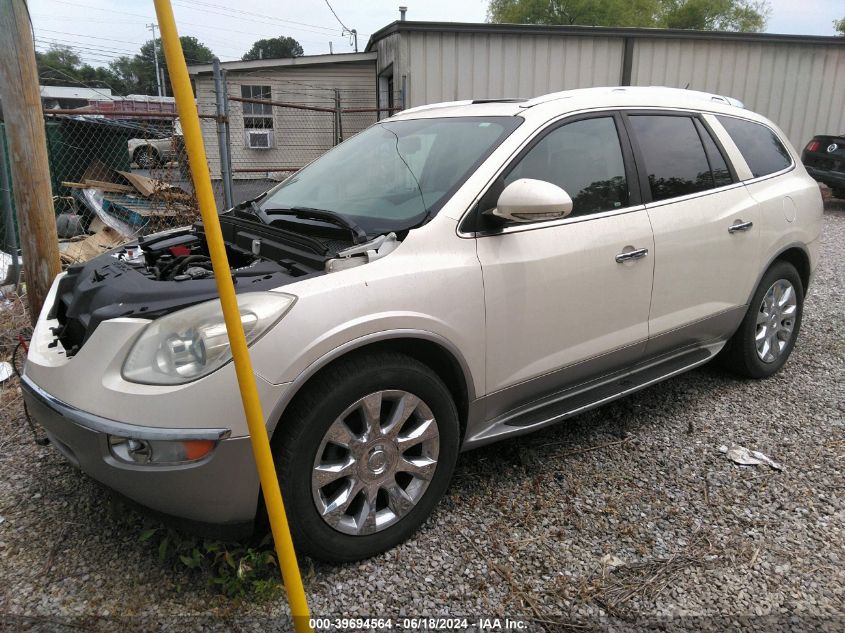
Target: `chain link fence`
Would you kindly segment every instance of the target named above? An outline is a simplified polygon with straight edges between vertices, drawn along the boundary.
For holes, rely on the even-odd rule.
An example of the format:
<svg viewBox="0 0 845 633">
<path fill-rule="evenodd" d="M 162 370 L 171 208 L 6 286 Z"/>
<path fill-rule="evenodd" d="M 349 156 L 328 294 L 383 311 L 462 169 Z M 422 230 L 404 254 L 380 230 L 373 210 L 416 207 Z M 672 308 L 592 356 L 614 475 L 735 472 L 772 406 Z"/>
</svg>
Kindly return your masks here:
<svg viewBox="0 0 845 633">
<path fill-rule="evenodd" d="M 67 265 L 88 259 L 121 243 L 155 231 L 190 224 L 200 218 L 178 115 L 166 112 L 121 111 L 95 104 L 80 110 L 45 110 L 45 123 L 51 179 L 63 263 Z M 217 205 L 220 211 L 260 195 L 339 143 L 399 108 L 377 109 L 375 89 L 318 86 L 278 79 L 270 73 L 252 73 L 227 88 L 224 73 L 216 72 L 214 90 L 198 90 L 197 106 Z M 16 250 L 13 202 L 1 205 L 4 215 L 0 228 L 3 252 L 10 254 Z M 5 148 L 0 127 L 0 152 Z"/>
<path fill-rule="evenodd" d="M 227 178 L 231 184 L 233 204 L 252 198 L 286 178 L 334 146 L 364 129 L 399 108 L 378 109 L 375 88 L 334 87 L 281 79 L 270 71 L 238 73 L 236 80 L 228 82 L 223 72 L 215 76 L 214 90 L 199 89 L 201 107 L 215 107 L 225 121 L 223 138 L 218 139 L 217 148 L 204 133 L 212 173 L 220 173 L 225 190 Z"/>
</svg>

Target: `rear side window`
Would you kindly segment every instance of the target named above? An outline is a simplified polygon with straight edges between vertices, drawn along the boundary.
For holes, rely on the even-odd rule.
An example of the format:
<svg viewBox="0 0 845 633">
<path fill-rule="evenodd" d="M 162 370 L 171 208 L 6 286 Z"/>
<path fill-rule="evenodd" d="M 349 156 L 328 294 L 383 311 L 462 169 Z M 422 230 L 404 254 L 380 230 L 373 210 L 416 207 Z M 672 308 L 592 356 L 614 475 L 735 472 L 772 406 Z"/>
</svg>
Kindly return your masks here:
<svg viewBox="0 0 845 633">
<path fill-rule="evenodd" d="M 699 119 L 695 119 L 694 121 L 704 146 L 705 152 L 713 175 L 715 187 L 719 187 L 732 184 L 733 180 L 724 157 L 712 137 L 708 130 Z"/>
<path fill-rule="evenodd" d="M 561 186 L 573 199 L 573 216 L 618 209 L 629 205 L 629 196 L 622 151 L 616 126 L 612 117 L 597 117 L 569 123 L 553 130 L 528 151 L 504 178 L 504 187 L 522 177 L 546 181 Z"/>
<path fill-rule="evenodd" d="M 742 119 L 723 116 L 716 117 L 728 133 L 742 154 L 754 177 L 764 176 L 789 167 L 792 161 L 789 153 L 772 130 L 764 125 Z"/>
<path fill-rule="evenodd" d="M 629 121 L 644 159 L 653 201 L 657 201 L 690 194 L 714 188 L 715 181 L 699 134 L 691 117 L 683 116 L 651 115 L 629 115 Z"/>
</svg>

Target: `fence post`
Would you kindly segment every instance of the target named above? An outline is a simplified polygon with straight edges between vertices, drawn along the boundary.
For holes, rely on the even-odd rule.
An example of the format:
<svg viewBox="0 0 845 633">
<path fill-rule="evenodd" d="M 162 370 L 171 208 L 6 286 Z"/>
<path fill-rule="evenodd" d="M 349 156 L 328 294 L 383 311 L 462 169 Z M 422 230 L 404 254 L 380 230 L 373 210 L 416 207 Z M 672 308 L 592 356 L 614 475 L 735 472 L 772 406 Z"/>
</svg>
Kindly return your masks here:
<svg viewBox="0 0 845 633">
<path fill-rule="evenodd" d="M 335 145 L 343 142 L 343 136 L 342 119 L 341 106 L 340 89 L 334 89 L 335 109 L 335 130 L 336 134 Z"/>
<path fill-rule="evenodd" d="M 225 145 L 227 149 L 226 155 L 227 165 L 227 176 L 228 184 L 232 200 L 234 206 L 233 181 L 232 156 L 232 148 L 230 134 L 229 103 L 227 76 L 227 71 L 221 68 L 221 79 L 223 91 L 223 112 L 225 120 L 225 124 L 224 128 L 225 134 Z"/>
<path fill-rule="evenodd" d="M 221 178 L 223 183 L 224 203 L 225 208 L 230 210 L 234 205 L 232 191 L 231 163 L 229 153 L 228 115 L 227 96 L 225 92 L 226 88 L 222 75 L 219 59 L 215 57 L 213 61 L 213 73 L 216 97 L 216 118 Z"/>
</svg>

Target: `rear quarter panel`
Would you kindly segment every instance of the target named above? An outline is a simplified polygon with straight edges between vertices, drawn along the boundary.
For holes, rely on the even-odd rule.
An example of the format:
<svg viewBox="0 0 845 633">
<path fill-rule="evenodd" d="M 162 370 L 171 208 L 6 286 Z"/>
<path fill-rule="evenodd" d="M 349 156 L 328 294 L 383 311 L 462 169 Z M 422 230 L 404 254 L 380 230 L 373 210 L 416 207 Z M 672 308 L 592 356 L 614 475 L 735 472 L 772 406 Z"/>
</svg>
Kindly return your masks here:
<svg viewBox="0 0 845 633">
<path fill-rule="evenodd" d="M 782 175 L 760 180 L 746 184 L 747 190 L 760 206 L 762 263 L 765 267 L 782 252 L 793 246 L 801 246 L 809 256 L 811 270 L 815 270 L 818 260 L 818 240 L 821 232 L 823 211 L 823 202 L 818 185 L 807 173 L 801 164 L 797 163 L 795 169 Z"/>
</svg>

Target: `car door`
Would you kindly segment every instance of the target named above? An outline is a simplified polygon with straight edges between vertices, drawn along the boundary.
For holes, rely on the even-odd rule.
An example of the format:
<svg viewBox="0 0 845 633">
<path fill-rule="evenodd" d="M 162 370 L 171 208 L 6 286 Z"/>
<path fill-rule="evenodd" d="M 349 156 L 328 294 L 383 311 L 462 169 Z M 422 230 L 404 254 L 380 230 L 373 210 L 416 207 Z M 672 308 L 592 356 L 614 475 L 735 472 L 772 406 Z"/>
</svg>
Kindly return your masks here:
<svg viewBox="0 0 845 633">
<path fill-rule="evenodd" d="M 491 210 L 503 188 L 518 178 L 529 178 L 551 182 L 564 188 L 573 199 L 573 211 L 566 219 L 483 228 L 477 235 L 477 251 L 481 266 L 485 290 L 488 392 L 498 392 L 487 412 L 488 419 L 567 385 L 605 373 L 618 366 L 636 361 L 642 355 L 648 335 L 647 323 L 652 283 L 652 236 L 647 214 L 640 201 L 630 146 L 619 115 L 606 112 L 561 121 L 539 134 L 501 175 L 480 202 L 479 211 Z"/>
<path fill-rule="evenodd" d="M 743 185 L 739 182 L 704 120 L 696 114 L 661 111 L 642 112 L 632 111 L 624 115 L 638 163 L 642 189 L 654 236 L 654 284 L 649 323 L 650 339 L 647 351 L 648 356 L 726 336 L 740 323 L 759 267 L 759 209 Z"/>
</svg>

